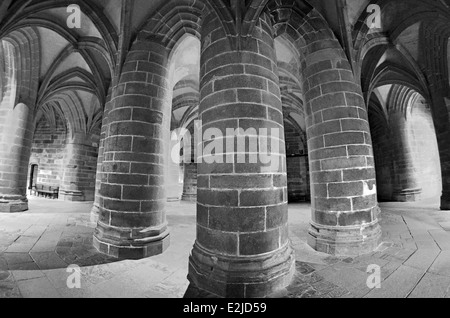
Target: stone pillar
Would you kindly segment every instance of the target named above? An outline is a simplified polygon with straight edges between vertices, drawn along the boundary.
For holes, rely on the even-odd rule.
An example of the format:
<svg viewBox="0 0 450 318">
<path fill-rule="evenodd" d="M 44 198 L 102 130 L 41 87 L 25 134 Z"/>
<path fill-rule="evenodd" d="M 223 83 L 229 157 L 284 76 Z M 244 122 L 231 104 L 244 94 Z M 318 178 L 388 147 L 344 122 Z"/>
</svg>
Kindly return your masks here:
<svg viewBox="0 0 450 318">
<path fill-rule="evenodd" d="M 294 271 L 294 258 L 288 237 L 287 185 L 283 117 L 271 21 L 268 15 L 262 14 L 258 20 L 252 35 L 242 40 L 240 51 L 230 48 L 231 41 L 227 37 L 219 20 L 212 14 L 205 18 L 202 31 L 200 119 L 203 123 L 204 141 L 204 152 L 198 166 L 197 238 L 189 263 L 189 280 L 197 287 L 223 297 L 263 297 L 290 284 Z M 248 133 L 245 151 L 232 149 L 237 139 L 229 135 L 239 128 Z M 268 164 L 263 162 L 263 145 L 268 143 L 272 146 L 272 161 Z M 260 145 L 254 139 L 265 127 L 272 137 L 260 138 Z M 210 153 L 217 155 L 214 162 L 207 152 L 211 147 L 210 137 L 217 148 Z M 251 149 L 260 157 L 252 163 L 249 154 Z M 218 136 L 208 136 L 208 131 L 215 131 Z M 272 144 L 274 140 L 279 142 L 277 148 Z M 245 154 L 243 161 L 238 154 Z M 228 138 L 219 138 L 220 134 Z"/>
<path fill-rule="evenodd" d="M 318 251 L 335 255 L 352 256 L 371 252 L 378 247 L 381 232 L 377 217 L 379 213 L 373 152 L 367 113 L 360 86 L 355 79 L 349 63 L 337 40 L 328 32 L 314 32 L 308 38 L 310 43 L 304 48 L 305 58 L 302 63 L 303 87 L 305 97 L 308 144 L 311 176 L 312 218 L 308 241 L 311 246 Z M 325 34 L 324 40 L 319 38 Z"/>
<path fill-rule="evenodd" d="M 184 176 L 183 167 L 174 159 L 176 158 L 171 158 L 172 155 L 170 150 L 177 145 L 177 141 L 172 140 L 168 143 L 170 143 L 170 147 L 168 147 L 168 152 L 165 154 L 170 158 L 166 163 L 165 167 L 166 173 L 165 180 L 167 199 L 168 202 L 176 202 L 180 201 L 183 193 L 182 178 Z"/>
<path fill-rule="evenodd" d="M 197 202 L 197 163 L 185 163 L 184 166 L 184 180 L 182 200 L 184 201 Z"/>
<path fill-rule="evenodd" d="M 377 188 L 378 201 L 389 202 L 393 201 L 394 168 L 392 140 L 391 131 L 389 124 L 382 112 L 377 110 L 377 108 L 382 106 L 374 105 L 369 105 L 369 120 L 370 124 L 376 170 Z M 375 103 L 372 100 L 371 103 Z"/>
<path fill-rule="evenodd" d="M 442 91 L 434 91 L 432 94 L 432 98 L 433 118 L 435 126 L 439 152 L 441 166 L 442 184 L 442 192 L 440 209 L 446 211 L 450 210 L 450 137 L 450 116 L 448 115 L 450 110 L 450 99 L 444 98 Z"/>
<path fill-rule="evenodd" d="M 414 161 L 412 155 L 412 151 L 409 139 L 408 123 L 405 115 L 401 111 L 397 111 L 390 114 L 389 118 L 390 122 L 392 141 L 391 147 L 393 148 L 394 170 L 394 176 L 393 199 L 399 202 L 413 202 L 419 199 L 422 192 L 417 179 L 417 174 Z"/>
<path fill-rule="evenodd" d="M 450 110 L 450 99 L 444 97 L 445 95 L 441 89 L 436 89 L 431 92 L 432 104 L 432 112 L 438 146 L 441 167 L 442 185 L 442 193 L 440 201 L 440 209 L 446 211 L 450 211 L 450 132 L 450 118 L 449 114 Z"/>
<path fill-rule="evenodd" d="M 450 112 L 450 98 L 447 72 L 442 69 L 448 63 L 445 63 L 448 53 L 448 37 L 447 32 L 442 32 L 446 28 L 441 28 L 439 24 L 430 24 L 422 26 L 421 43 L 422 50 L 419 63 L 422 67 L 422 71 L 426 77 L 429 85 L 432 112 L 438 145 L 441 167 L 442 183 L 441 210 L 450 210 Z"/>
<path fill-rule="evenodd" d="M 198 169 L 197 158 L 195 158 L 196 154 L 196 150 L 195 148 L 196 146 L 193 141 L 191 144 L 191 153 L 192 157 L 190 162 L 184 162 L 184 176 L 183 191 L 182 200 L 184 201 L 197 202 L 197 179 Z M 189 130 L 191 136 L 194 136 L 194 125 Z"/>
<path fill-rule="evenodd" d="M 86 201 L 94 201 L 96 170 L 98 151 L 98 136 L 85 134 L 86 133 L 76 133 L 68 140 L 67 140 L 65 152 L 63 176 L 60 189 L 60 199 L 67 201 L 75 201 L 79 202 Z"/>
<path fill-rule="evenodd" d="M 28 203 L 26 190 L 27 188 L 28 167 L 30 159 L 33 134 L 34 132 L 34 111 L 28 106 L 22 103 L 14 106 L 8 102 L 10 97 L 4 97 L 3 101 L 0 105 L 0 212 L 20 212 L 28 210 Z"/>
<path fill-rule="evenodd" d="M 158 43 L 138 41 L 133 46 L 123 67 L 119 85 L 115 87 L 112 96 L 112 108 L 108 115 L 109 128 L 105 137 L 102 170 L 102 178 L 99 191 L 100 209 L 98 225 L 94 235 L 94 245 L 101 252 L 117 258 L 139 259 L 162 253 L 169 246 L 169 233 L 165 213 L 166 196 L 164 178 L 165 174 L 166 150 L 169 138 L 170 126 L 171 97 L 170 86 L 168 81 L 167 54 L 166 48 Z"/>
<path fill-rule="evenodd" d="M 102 169 L 104 148 L 104 144 L 107 133 L 109 128 L 108 121 L 108 115 L 111 108 L 113 104 L 111 100 L 111 95 L 112 89 L 110 88 L 108 95 L 102 120 L 102 125 L 100 134 L 100 138 L 98 151 L 96 175 L 95 186 L 94 203 L 91 212 L 91 221 L 94 225 L 98 222 L 100 210 L 100 199 L 99 192 L 101 184 L 103 174 Z"/>
</svg>

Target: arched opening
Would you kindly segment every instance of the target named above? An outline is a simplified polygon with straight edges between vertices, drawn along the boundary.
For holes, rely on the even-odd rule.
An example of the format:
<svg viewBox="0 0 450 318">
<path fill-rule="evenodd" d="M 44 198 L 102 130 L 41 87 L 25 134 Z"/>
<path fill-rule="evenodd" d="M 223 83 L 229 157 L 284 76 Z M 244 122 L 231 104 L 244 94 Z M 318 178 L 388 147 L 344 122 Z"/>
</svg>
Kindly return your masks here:
<svg viewBox="0 0 450 318">
<path fill-rule="evenodd" d="M 27 191 L 28 187 L 29 159 L 33 129 L 34 108 L 33 99 L 36 93 L 37 81 L 35 83 L 36 71 L 31 65 L 36 62 L 36 58 L 39 54 L 39 48 L 33 40 L 38 36 L 32 28 L 25 28 L 18 31 L 12 32 L 9 36 L 1 39 L 2 67 L 4 71 L 2 75 L 2 93 L 0 107 L 1 112 L 0 117 L 2 135 L 0 139 L 1 155 L 4 164 L 0 166 L 1 178 L 0 195 L 1 199 L 0 212 L 20 212 L 28 210 Z"/>
<path fill-rule="evenodd" d="M 151 17 L 132 41 L 132 46 L 125 59 L 117 86 L 112 88 L 112 101 L 106 124 L 102 168 L 102 175 L 99 181 L 99 219 L 93 245 L 100 251 L 117 258 L 141 258 L 161 254 L 169 247 L 170 237 L 167 201 L 179 201 L 182 195 L 184 172 L 179 163 L 180 151 L 173 151 L 177 146 L 177 140 L 171 140 L 171 132 L 180 127 L 186 108 L 184 98 L 198 91 L 200 48 L 199 41 L 190 34 L 198 35 L 196 28 L 173 8 L 174 4 L 162 5 L 162 20 L 160 15 Z M 198 14 L 197 9 L 185 8 L 188 16 Z"/>
<path fill-rule="evenodd" d="M 288 189 L 288 199 L 289 203 L 310 202 L 310 182 L 308 152 L 306 133 L 306 120 L 304 106 L 304 98 L 301 85 L 300 73 L 301 71 L 300 58 L 290 43 L 282 36 L 275 38 L 275 49 L 277 57 L 280 81 L 280 88 L 282 97 L 286 151 L 286 157 Z"/>
<path fill-rule="evenodd" d="M 194 147 L 193 133 L 194 121 L 198 119 L 198 108 L 200 100 L 200 42 L 198 38 L 187 34 L 181 38 L 173 49 L 170 60 L 170 86 L 173 87 L 172 105 L 170 130 L 172 138 L 170 146 L 171 157 L 173 150 L 177 145 L 181 136 L 177 133 L 187 128 L 190 134 L 187 138 L 192 138 L 188 142 L 191 146 L 192 158 L 185 158 L 184 153 L 188 149 L 184 149 L 184 139 L 180 149 L 180 158 L 169 158 L 167 166 L 167 195 L 169 201 L 178 201 L 184 198 L 187 201 L 195 201 L 196 197 L 196 169 L 197 159 L 192 151 Z"/>
<path fill-rule="evenodd" d="M 30 182 L 34 188 L 33 194 L 37 196 L 44 194 L 43 190 L 51 191 L 53 189 L 58 191 L 61 189 L 64 170 L 64 156 L 67 139 L 67 125 L 65 120 L 59 112 L 51 107 L 45 107 L 46 113 L 41 113 L 41 117 L 37 119 L 36 127 L 34 133 L 33 141 L 30 160 L 31 165 L 30 178 Z M 33 173 L 36 177 L 31 177 Z"/>
<path fill-rule="evenodd" d="M 287 166 L 288 196 L 289 203 L 306 202 L 310 202 L 309 168 L 307 148 L 305 146 L 303 132 L 291 121 L 287 119 L 284 121 L 285 131 Z"/>
<path fill-rule="evenodd" d="M 30 195 L 36 194 L 35 193 L 35 192 L 38 180 L 39 166 L 36 164 L 31 164 L 30 167 L 29 177 L 28 184 L 28 188 Z"/>
<path fill-rule="evenodd" d="M 384 201 L 414 202 L 426 199 L 437 199 L 442 191 L 442 186 L 439 155 L 437 141 L 430 106 L 424 97 L 418 92 L 411 88 L 397 84 L 382 85 L 375 89 L 369 101 L 369 119 L 371 128 L 377 176 L 377 184 L 379 200 Z"/>
</svg>

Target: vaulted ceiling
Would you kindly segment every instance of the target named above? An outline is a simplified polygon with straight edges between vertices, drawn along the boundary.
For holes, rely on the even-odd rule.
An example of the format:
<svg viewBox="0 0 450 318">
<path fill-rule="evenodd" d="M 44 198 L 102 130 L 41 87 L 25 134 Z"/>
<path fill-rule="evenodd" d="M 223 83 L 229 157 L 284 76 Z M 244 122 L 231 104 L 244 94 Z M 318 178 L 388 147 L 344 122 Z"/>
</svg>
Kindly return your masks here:
<svg viewBox="0 0 450 318">
<path fill-rule="evenodd" d="M 4 1 L 1 8 L 0 39 L 18 46 L 16 42 L 20 42 L 20 35 L 39 47 L 38 55 L 34 56 L 25 50 L 15 48 L 22 59 L 30 59 L 30 64 L 38 79 L 38 87 L 33 105 L 36 115 L 36 122 L 44 116 L 52 123 L 57 113 L 66 119 L 68 128 L 72 133 L 81 132 L 87 133 L 100 127 L 103 110 L 116 63 L 117 47 L 119 39 L 117 32 L 117 27 L 112 21 L 120 12 L 121 8 L 120 1 L 46 1 L 17 1 Z M 80 28 L 69 28 L 67 22 L 73 12 L 67 9 L 70 4 L 79 5 L 81 16 Z"/>
<path fill-rule="evenodd" d="M 5 46 L 21 52 L 21 59 L 29 62 L 32 81 L 37 78 L 35 102 L 36 121 L 45 116 L 51 123 L 56 112 L 65 118 L 71 131 L 89 132 L 100 127 L 103 109 L 108 96 L 108 90 L 119 72 L 131 42 L 146 28 L 159 25 L 161 30 L 183 19 L 178 8 L 192 11 L 193 15 L 184 17 L 192 24 L 198 23 L 197 14 L 202 2 L 228 16 L 227 5 L 232 9 L 233 2 L 221 0 L 199 0 L 197 4 L 191 1 L 179 0 L 88 0 L 3 0 L 0 4 L 0 38 Z M 344 3 L 346 19 L 350 30 L 351 51 L 346 50 L 357 66 L 356 73 L 360 73 L 364 92 L 369 95 L 379 87 L 390 85 L 405 85 L 427 97 L 429 80 L 424 74 L 433 62 L 439 70 L 446 69 L 437 75 L 449 83 L 450 55 L 450 0 L 342 0 L 331 6 L 329 0 L 308 0 L 309 4 L 323 15 L 341 42 L 345 46 L 344 34 L 340 32 L 342 22 L 338 13 L 340 3 Z M 186 125 L 196 117 L 199 94 L 199 78 L 200 44 L 196 31 L 187 36 L 182 36 L 175 41 L 172 69 L 174 94 L 173 125 Z M 300 85 L 300 71 L 299 58 L 289 44 L 278 38 L 275 43 L 279 64 L 281 87 L 285 116 L 304 131 L 303 97 Z M 378 4 L 381 9 L 382 29 L 370 29 L 364 26 L 369 13 L 365 10 L 369 4 Z M 66 9 L 70 5 L 78 5 L 82 12 L 80 28 L 71 29 L 66 26 L 71 12 Z M 272 6 L 274 1 L 255 0 L 244 3 L 256 15 L 270 2 Z M 430 46 L 441 49 L 431 54 L 424 53 Z M 7 62 L 3 56 L 0 66 L 0 72 Z M 1 72 L 0 81 L 6 83 L 5 72 Z M 29 82 L 22 91 L 34 89 Z M 305 0 L 295 0 L 305 6 Z M 34 45 L 23 45 L 27 40 Z M 27 100 L 33 99 L 30 92 Z M 274 3 L 284 3 L 278 0 Z"/>
</svg>

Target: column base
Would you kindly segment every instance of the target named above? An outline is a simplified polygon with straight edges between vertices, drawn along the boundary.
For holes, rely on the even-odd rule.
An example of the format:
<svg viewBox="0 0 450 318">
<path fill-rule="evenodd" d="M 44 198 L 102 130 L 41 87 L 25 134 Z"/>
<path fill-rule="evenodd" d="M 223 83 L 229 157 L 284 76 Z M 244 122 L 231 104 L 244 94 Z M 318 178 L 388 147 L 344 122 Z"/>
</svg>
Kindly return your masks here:
<svg viewBox="0 0 450 318">
<path fill-rule="evenodd" d="M 197 194 L 183 194 L 182 199 L 182 201 L 193 202 L 197 202 Z"/>
<path fill-rule="evenodd" d="M 3 196 L 5 197 L 0 197 L 0 213 L 16 213 L 21 212 L 28 211 L 29 207 L 28 206 L 28 200 L 26 197 L 20 196 Z"/>
<path fill-rule="evenodd" d="M 170 246 L 170 234 L 166 224 L 163 225 L 157 228 L 141 229 L 123 229 L 110 227 L 98 221 L 97 229 L 96 227 L 93 240 L 94 247 L 101 253 L 117 259 L 128 259 L 137 260 L 161 254 Z"/>
<path fill-rule="evenodd" d="M 94 202 L 94 204 L 91 210 L 91 214 L 90 217 L 91 223 L 93 223 L 97 224 L 99 220 L 100 210 L 100 209 Z"/>
<path fill-rule="evenodd" d="M 65 201 L 78 202 L 84 202 L 85 200 L 85 198 L 83 192 L 79 191 L 73 191 L 61 190 L 59 195 L 61 199 Z"/>
<path fill-rule="evenodd" d="M 415 202 L 420 200 L 421 198 L 422 190 L 421 188 L 418 188 L 414 189 L 405 189 L 398 191 L 393 192 L 393 197 L 394 201 L 399 202 Z"/>
<path fill-rule="evenodd" d="M 450 193 L 443 192 L 441 199 L 440 210 L 446 211 L 450 211 Z"/>
<path fill-rule="evenodd" d="M 376 250 L 380 243 L 382 232 L 377 220 L 376 222 L 364 226 L 350 227 L 328 227 L 312 223 L 308 233 L 308 244 L 317 251 L 336 256 L 346 256 L 353 257 L 370 253 Z"/>
<path fill-rule="evenodd" d="M 272 253 L 253 257 L 234 257 L 215 254 L 204 249 L 196 243 L 189 261 L 189 272 L 188 279 L 195 287 L 223 298 L 262 298 L 289 286 L 295 274 L 295 259 L 293 251 L 289 245 Z"/>
</svg>

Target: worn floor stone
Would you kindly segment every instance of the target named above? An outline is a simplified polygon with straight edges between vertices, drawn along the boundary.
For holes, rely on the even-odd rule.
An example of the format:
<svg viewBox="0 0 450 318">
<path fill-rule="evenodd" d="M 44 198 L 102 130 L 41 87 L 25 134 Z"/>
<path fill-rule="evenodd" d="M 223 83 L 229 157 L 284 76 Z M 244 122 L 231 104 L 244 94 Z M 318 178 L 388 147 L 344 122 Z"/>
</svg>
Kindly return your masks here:
<svg viewBox="0 0 450 318">
<path fill-rule="evenodd" d="M 173 298 L 177 297 L 200 298 L 216 297 L 189 285 L 187 278 L 188 257 L 195 241 L 195 203 L 170 203 L 167 209 L 168 219 L 171 229 L 171 246 L 164 254 L 137 261 L 117 261 L 99 253 L 92 247 L 93 228 L 89 221 L 90 205 L 35 199 L 30 202 L 31 211 L 13 215 L 0 214 L 0 235 L 9 236 L 8 244 L 0 254 L 0 297 L 62 297 L 66 298 L 91 297 L 124 297 Z M 450 235 L 442 227 L 443 222 L 450 222 L 450 215 L 440 212 L 435 208 L 425 206 L 420 209 L 402 208 L 403 204 L 382 204 L 381 225 L 384 231 L 382 241 L 378 249 L 370 254 L 357 257 L 335 257 L 314 251 L 306 243 L 306 232 L 309 226 L 310 206 L 306 204 L 290 204 L 290 234 L 296 257 L 296 272 L 294 280 L 288 288 L 275 293 L 272 297 L 283 298 L 428 297 L 447 297 L 450 284 L 450 252 L 447 248 L 446 236 Z M 70 274 L 67 270 L 67 265 L 79 265 L 81 270 L 81 289 L 69 289 L 66 284 Z M 371 289 L 367 286 L 368 268 L 373 265 L 379 266 L 381 271 L 381 289 Z"/>
<path fill-rule="evenodd" d="M 61 296 L 59 292 L 56 289 L 46 277 L 40 277 L 32 279 L 28 280 L 20 281 L 17 282 L 20 292 L 25 299 L 30 297 L 35 298 L 60 298 Z"/>
<path fill-rule="evenodd" d="M 430 234 L 433 238 L 438 246 L 442 251 L 449 250 L 450 250 L 450 235 L 447 231 L 440 229 L 436 229 L 438 230 L 430 230 L 429 232 Z"/>
<path fill-rule="evenodd" d="M 393 273 L 381 284 L 381 288 L 377 289 L 373 289 L 366 297 L 371 298 L 405 298 L 414 290 L 418 283 L 425 273 L 424 271 L 416 269 L 411 267 L 405 266 L 401 266 Z"/>
<path fill-rule="evenodd" d="M 432 249 L 420 249 L 415 252 L 405 263 L 406 266 L 412 267 L 417 269 L 428 270 L 430 267 L 435 261 L 438 256 L 441 252 L 439 249 L 435 248 L 430 248 Z"/>
<path fill-rule="evenodd" d="M 411 293 L 408 298 L 440 298 L 444 297 L 448 294 L 450 287 L 450 277 L 445 277 L 437 275 L 430 273 L 426 273 L 425 275 L 419 283 Z"/>
<path fill-rule="evenodd" d="M 442 251 L 431 266 L 429 270 L 429 272 L 443 276 L 450 277 L 450 251 Z"/>
</svg>

